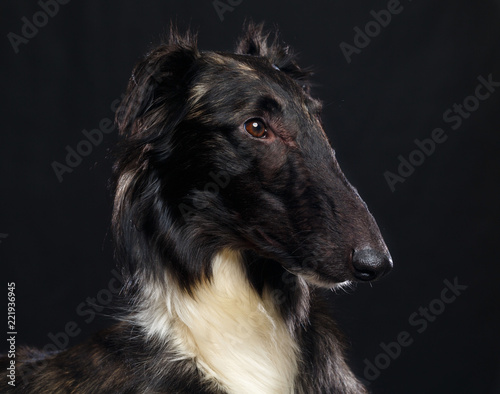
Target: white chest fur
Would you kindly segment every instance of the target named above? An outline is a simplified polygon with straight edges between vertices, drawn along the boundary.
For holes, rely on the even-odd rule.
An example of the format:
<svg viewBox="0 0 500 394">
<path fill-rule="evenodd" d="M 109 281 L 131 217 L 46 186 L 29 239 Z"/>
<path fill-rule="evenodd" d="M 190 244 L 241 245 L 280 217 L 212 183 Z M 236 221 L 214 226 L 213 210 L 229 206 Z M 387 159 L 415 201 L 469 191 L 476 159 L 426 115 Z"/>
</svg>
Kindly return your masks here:
<svg viewBox="0 0 500 394">
<path fill-rule="evenodd" d="M 173 342 L 179 350 L 179 358 L 195 358 L 199 366 L 205 373 L 208 379 L 214 379 L 226 390 L 231 393 L 241 393 L 284 394 L 293 393 L 295 377 L 297 373 L 297 345 L 288 330 L 276 307 L 268 296 L 261 298 L 249 284 L 244 271 L 239 253 L 225 250 L 213 260 L 213 281 L 199 286 L 191 297 L 180 292 L 172 285 L 165 291 L 150 290 L 147 295 L 150 301 L 150 307 L 139 315 L 139 320 L 150 336 Z"/>
</svg>

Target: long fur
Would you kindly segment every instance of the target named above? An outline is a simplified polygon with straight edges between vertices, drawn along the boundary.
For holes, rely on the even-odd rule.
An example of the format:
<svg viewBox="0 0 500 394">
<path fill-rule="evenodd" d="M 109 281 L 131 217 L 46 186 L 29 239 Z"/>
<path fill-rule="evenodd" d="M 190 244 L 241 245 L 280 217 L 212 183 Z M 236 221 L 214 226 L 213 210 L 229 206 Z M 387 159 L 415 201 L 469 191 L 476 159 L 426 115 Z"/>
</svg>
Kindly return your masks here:
<svg viewBox="0 0 500 394">
<path fill-rule="evenodd" d="M 292 52 L 275 37 L 271 43 L 262 25 L 247 25 L 234 53 L 198 51 L 194 34 L 181 35 L 172 29 L 169 41 L 154 49 L 135 67 L 116 119 L 123 137 L 116 154 L 113 224 L 117 258 L 122 267 L 128 304 L 120 322 L 82 344 L 56 354 L 44 354 L 26 347 L 17 354 L 17 386 L 6 392 L 221 393 L 366 393 L 345 362 L 340 334 L 330 316 L 324 288 L 334 288 L 358 280 L 372 280 L 386 272 L 392 263 L 377 226 L 359 195 L 343 176 L 320 122 L 321 103 L 310 95 L 308 79 L 310 72 L 299 67 Z M 263 123 L 267 131 L 261 139 L 248 133 L 248 122 L 254 118 Z"/>
</svg>

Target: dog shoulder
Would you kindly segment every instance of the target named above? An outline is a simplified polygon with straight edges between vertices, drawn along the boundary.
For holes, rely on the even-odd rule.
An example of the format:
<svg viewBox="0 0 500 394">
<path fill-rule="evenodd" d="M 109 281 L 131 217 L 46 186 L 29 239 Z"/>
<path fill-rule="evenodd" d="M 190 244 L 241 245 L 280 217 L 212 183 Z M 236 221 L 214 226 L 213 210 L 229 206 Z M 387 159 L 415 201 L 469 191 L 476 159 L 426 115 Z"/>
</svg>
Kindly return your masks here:
<svg viewBox="0 0 500 394">
<path fill-rule="evenodd" d="M 86 342 L 59 353 L 45 353 L 32 348 L 19 349 L 16 364 L 16 385 L 5 389 L 3 379 L 0 383 L 1 393 L 76 392 L 123 392 L 180 393 L 223 394 L 222 392 L 202 382 L 200 373 L 190 360 L 178 361 L 171 360 L 169 367 L 170 373 L 161 375 L 155 366 L 161 361 L 157 359 L 159 353 L 154 344 L 148 343 L 136 328 L 125 323 L 119 323 L 109 329 L 99 332 Z M 161 363 L 168 362 L 168 358 L 162 357 Z M 6 360 L 1 359 L 2 367 Z M 168 354 L 168 344 L 166 351 L 163 355 Z"/>
</svg>

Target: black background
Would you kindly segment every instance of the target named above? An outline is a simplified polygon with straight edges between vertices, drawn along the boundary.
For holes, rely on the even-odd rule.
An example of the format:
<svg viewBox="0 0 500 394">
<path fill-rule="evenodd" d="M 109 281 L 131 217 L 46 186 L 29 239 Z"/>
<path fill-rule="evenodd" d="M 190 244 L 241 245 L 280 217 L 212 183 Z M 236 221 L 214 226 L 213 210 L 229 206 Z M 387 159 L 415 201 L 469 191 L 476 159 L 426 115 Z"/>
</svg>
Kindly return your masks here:
<svg viewBox="0 0 500 394">
<path fill-rule="evenodd" d="M 106 185 L 112 171 L 108 151 L 117 140 L 116 131 L 108 135 L 60 184 L 50 164 L 55 161 L 64 163 L 67 145 L 74 148 L 84 137 L 81 130 L 98 128 L 100 120 L 113 117 L 111 103 L 123 93 L 133 65 L 167 29 L 170 20 L 199 29 L 199 47 L 205 50 L 231 50 L 246 18 L 278 25 L 283 39 L 300 53 L 300 64 L 314 66 L 314 94 L 325 102 L 323 120 L 342 167 L 376 217 L 395 261 L 394 271 L 385 280 L 331 297 L 335 316 L 348 339 L 350 366 L 363 378 L 366 359 L 372 362 L 383 352 L 379 344 L 393 342 L 402 331 L 410 332 L 412 340 L 370 386 L 374 393 L 500 393 L 500 324 L 498 314 L 500 263 L 497 250 L 498 227 L 500 87 L 478 106 L 456 131 L 442 119 L 444 111 L 474 94 L 479 75 L 500 82 L 500 2 L 490 0 L 416 1 L 402 0 L 403 12 L 392 16 L 391 22 L 348 64 L 338 45 L 344 41 L 352 45 L 356 26 L 362 28 L 373 18 L 369 12 L 387 8 L 387 1 L 243 1 L 219 18 L 212 1 L 72 1 L 60 8 L 27 44 L 21 44 L 16 55 L 7 37 L 9 31 L 20 35 L 24 16 L 30 20 L 41 7 L 34 1 L 4 1 L 1 7 L 1 49 L 2 109 L 0 143 L 1 204 L 0 209 L 0 253 L 3 292 L 6 298 L 6 282 L 16 281 L 18 345 L 29 344 L 41 347 L 51 342 L 47 334 L 61 332 L 68 321 L 75 321 L 82 332 L 70 342 L 79 343 L 92 333 L 111 322 L 103 316 L 88 323 L 75 311 L 78 305 L 108 286 L 114 265 L 109 226 L 112 200 Z M 392 193 L 383 175 L 385 171 L 397 172 L 399 154 L 406 159 L 415 148 L 414 140 L 428 138 L 435 127 L 441 127 L 449 137 Z M 410 315 L 440 296 L 445 279 L 454 280 L 469 287 L 420 333 L 409 322 Z"/>
</svg>

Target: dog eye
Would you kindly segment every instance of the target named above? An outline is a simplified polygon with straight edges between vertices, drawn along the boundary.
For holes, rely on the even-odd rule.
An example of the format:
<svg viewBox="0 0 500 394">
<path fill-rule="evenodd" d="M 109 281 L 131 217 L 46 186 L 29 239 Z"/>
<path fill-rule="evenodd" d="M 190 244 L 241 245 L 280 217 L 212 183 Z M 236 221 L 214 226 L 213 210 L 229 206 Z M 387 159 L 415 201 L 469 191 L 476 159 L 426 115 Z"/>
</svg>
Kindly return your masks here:
<svg viewBox="0 0 500 394">
<path fill-rule="evenodd" d="M 244 127 L 246 131 L 254 137 L 259 138 L 265 138 L 267 135 L 267 131 L 265 123 L 262 120 L 258 119 L 250 119 L 244 123 Z"/>
</svg>

